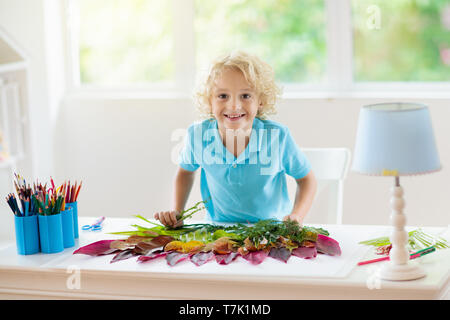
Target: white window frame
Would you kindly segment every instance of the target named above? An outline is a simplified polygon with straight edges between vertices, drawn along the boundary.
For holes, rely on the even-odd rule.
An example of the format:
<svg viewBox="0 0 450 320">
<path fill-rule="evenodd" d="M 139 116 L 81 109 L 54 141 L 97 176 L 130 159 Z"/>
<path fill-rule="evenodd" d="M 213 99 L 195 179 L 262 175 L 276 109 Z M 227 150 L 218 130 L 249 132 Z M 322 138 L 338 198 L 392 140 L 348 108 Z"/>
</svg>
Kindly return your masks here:
<svg viewBox="0 0 450 320">
<path fill-rule="evenodd" d="M 407 98 L 450 98 L 450 82 L 355 82 L 353 75 L 353 60 L 352 11 L 351 0 L 324 0 L 325 5 L 327 50 L 326 71 L 326 77 L 323 83 L 282 83 L 284 98 L 386 98 L 403 96 Z M 107 97 L 152 98 L 186 98 L 191 97 L 196 79 L 196 67 L 194 17 L 194 0 L 171 0 L 174 17 L 174 54 L 175 72 L 173 84 L 169 85 L 165 84 L 152 83 L 141 85 L 135 85 L 105 86 L 80 84 L 79 73 L 79 59 L 77 39 L 70 29 L 70 25 L 79 21 L 76 0 L 65 0 L 66 29 L 67 65 L 67 85 L 69 94 Z"/>
</svg>

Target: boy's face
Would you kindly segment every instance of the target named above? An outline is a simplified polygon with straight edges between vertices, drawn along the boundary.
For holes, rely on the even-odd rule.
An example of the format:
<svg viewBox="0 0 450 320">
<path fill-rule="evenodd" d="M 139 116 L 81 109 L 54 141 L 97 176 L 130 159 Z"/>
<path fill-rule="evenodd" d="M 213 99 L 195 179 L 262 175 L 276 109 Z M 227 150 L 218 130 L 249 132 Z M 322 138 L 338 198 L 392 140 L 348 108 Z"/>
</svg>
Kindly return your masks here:
<svg viewBox="0 0 450 320">
<path fill-rule="evenodd" d="M 222 73 L 216 80 L 210 101 L 212 112 L 218 123 L 218 129 L 224 133 L 227 129 L 236 130 L 242 129 L 246 132 L 252 129 L 253 121 L 261 105 L 258 95 L 246 80 L 243 74 L 239 69 L 227 68 Z"/>
</svg>

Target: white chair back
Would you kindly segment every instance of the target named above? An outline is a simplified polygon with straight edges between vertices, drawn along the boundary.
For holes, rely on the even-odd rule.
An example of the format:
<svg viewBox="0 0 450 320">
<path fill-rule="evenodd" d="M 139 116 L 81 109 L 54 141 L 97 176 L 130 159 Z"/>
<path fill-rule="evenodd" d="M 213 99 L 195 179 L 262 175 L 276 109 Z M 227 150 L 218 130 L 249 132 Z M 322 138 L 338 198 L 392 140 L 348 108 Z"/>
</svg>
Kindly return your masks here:
<svg viewBox="0 0 450 320">
<path fill-rule="evenodd" d="M 317 180 L 318 184 L 316 195 L 311 209 L 304 221 L 304 224 L 311 224 L 315 223 L 322 224 L 341 224 L 343 217 L 343 197 L 344 179 L 346 178 L 350 163 L 351 154 L 349 149 L 345 148 L 301 148 L 311 163 L 313 171 Z M 294 179 L 288 177 L 288 188 L 290 199 L 294 202 L 297 185 Z"/>
</svg>

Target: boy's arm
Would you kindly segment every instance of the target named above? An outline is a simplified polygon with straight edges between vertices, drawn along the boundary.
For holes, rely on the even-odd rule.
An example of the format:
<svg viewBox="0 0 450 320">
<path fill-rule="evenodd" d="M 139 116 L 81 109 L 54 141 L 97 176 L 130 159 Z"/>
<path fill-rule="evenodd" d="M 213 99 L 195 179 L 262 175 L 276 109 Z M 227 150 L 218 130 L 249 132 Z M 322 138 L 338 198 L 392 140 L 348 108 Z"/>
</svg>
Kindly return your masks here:
<svg viewBox="0 0 450 320">
<path fill-rule="evenodd" d="M 174 190 L 174 206 L 172 211 L 159 212 L 155 213 L 154 218 L 161 221 L 164 225 L 168 226 L 177 227 L 182 225 L 184 221 L 178 221 L 179 215 L 183 211 L 192 187 L 194 181 L 195 175 L 195 171 L 189 171 L 179 167 L 175 177 Z"/>
<path fill-rule="evenodd" d="M 298 221 L 302 225 L 305 217 L 309 211 L 312 205 L 317 188 L 317 181 L 313 172 L 312 173 L 312 169 L 305 177 L 296 180 L 297 182 L 297 188 L 294 205 L 291 214 L 285 216 L 283 220 L 289 219 Z"/>
<path fill-rule="evenodd" d="M 179 167 L 175 179 L 174 205 L 174 210 L 178 212 L 183 211 L 186 203 L 188 199 L 195 177 L 196 171 L 189 171 Z"/>
</svg>

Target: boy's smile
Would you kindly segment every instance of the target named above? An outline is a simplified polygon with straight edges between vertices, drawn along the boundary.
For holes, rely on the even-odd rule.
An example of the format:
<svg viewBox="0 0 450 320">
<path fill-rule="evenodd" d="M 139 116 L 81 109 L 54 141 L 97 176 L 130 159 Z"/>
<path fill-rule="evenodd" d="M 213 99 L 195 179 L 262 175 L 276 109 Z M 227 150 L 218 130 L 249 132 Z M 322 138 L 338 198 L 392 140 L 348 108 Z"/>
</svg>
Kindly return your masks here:
<svg viewBox="0 0 450 320">
<path fill-rule="evenodd" d="M 235 68 L 226 68 L 216 80 L 214 88 L 210 100 L 211 110 L 218 124 L 218 128 L 224 138 L 227 130 L 242 130 L 249 135 L 252 127 L 254 119 L 257 114 L 260 107 L 260 101 L 258 95 L 245 78 L 242 72 Z"/>
</svg>

